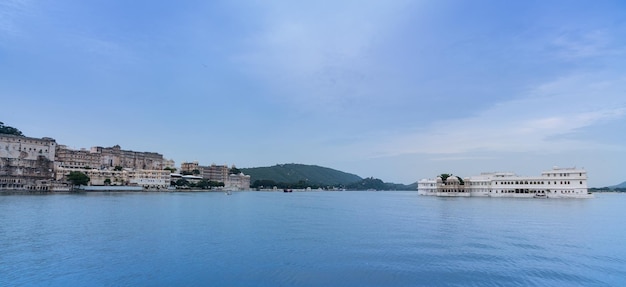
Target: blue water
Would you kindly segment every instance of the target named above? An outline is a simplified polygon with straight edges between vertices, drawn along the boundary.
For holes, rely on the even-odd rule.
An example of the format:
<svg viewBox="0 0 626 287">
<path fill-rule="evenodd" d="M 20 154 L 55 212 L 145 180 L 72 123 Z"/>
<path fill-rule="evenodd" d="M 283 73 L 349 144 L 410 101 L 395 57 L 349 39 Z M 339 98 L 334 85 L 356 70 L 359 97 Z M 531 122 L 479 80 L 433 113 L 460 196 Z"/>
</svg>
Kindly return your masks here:
<svg viewBox="0 0 626 287">
<path fill-rule="evenodd" d="M 0 286 L 345 286 L 626 286 L 626 194 L 598 194 L 591 200 L 553 199 L 436 198 L 419 196 L 412 192 L 236 192 L 229 196 L 219 193 L 102 193 L 51 195 L 0 195 Z"/>
</svg>

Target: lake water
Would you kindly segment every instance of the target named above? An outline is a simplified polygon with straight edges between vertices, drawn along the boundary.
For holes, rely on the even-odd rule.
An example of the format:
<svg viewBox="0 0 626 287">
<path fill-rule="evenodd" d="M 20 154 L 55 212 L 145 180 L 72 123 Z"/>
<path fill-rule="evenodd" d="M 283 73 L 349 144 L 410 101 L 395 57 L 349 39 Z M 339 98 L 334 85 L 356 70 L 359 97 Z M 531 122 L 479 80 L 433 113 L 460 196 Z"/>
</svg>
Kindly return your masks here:
<svg viewBox="0 0 626 287">
<path fill-rule="evenodd" d="M 626 194 L 597 194 L 595 199 L 438 198 L 418 196 L 416 192 L 364 192 L 236 192 L 229 196 L 218 192 L 186 193 L 106 193 L 0 196 L 0 286 L 394 286 L 626 286 Z"/>
</svg>

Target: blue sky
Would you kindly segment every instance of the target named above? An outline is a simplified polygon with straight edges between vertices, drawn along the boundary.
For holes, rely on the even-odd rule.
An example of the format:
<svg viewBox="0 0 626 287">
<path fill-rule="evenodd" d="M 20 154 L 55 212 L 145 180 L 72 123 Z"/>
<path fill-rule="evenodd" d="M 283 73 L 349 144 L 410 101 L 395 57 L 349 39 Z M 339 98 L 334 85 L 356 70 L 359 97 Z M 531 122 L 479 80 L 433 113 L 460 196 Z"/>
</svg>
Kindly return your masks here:
<svg viewBox="0 0 626 287">
<path fill-rule="evenodd" d="M 151 1 L 47 1 L 7 0 L 0 2 L 0 75 L 1 121 L 34 137 L 48 136 L 73 148 L 120 145 L 125 149 L 159 152 L 177 162 L 198 160 L 201 164 L 234 164 L 240 167 L 270 166 L 279 163 L 315 164 L 398 183 L 409 183 L 444 172 L 467 176 L 486 171 L 511 171 L 523 175 L 537 175 L 553 166 L 586 168 L 591 186 L 614 185 L 626 180 L 626 40 L 626 5 L 621 1 Z"/>
</svg>

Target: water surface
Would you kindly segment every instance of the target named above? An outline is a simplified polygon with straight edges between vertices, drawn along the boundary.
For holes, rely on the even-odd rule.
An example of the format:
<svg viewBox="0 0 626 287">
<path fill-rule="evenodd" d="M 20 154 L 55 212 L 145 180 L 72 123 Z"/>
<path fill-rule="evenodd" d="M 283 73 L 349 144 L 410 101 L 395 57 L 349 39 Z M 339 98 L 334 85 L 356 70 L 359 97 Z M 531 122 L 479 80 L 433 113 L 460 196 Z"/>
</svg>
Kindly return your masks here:
<svg viewBox="0 0 626 287">
<path fill-rule="evenodd" d="M 229 196 L 222 193 L 97 193 L 54 195 L 0 195 L 0 286 L 130 286 L 421 286 L 614 286 L 626 284 L 626 227 L 624 223 L 626 194 L 597 194 L 595 199 L 441 198 L 418 196 L 416 192 L 364 192 L 236 192 Z"/>
</svg>

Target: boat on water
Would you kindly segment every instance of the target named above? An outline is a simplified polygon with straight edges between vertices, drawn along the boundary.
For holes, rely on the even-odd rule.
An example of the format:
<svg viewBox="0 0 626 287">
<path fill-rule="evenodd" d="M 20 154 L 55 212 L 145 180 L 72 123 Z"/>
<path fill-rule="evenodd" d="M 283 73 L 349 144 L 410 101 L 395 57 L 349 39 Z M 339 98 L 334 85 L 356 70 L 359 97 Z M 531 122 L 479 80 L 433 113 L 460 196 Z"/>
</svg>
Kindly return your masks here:
<svg viewBox="0 0 626 287">
<path fill-rule="evenodd" d="M 291 189 L 283 189 L 283 192 L 288 193 L 289 192 L 293 192 L 293 190 Z"/>
<path fill-rule="evenodd" d="M 588 192 L 587 181 L 587 173 L 584 169 L 555 167 L 551 170 L 542 172 L 540 176 L 521 176 L 508 172 L 490 172 L 463 178 L 451 175 L 444 179 L 440 176 L 433 179 L 423 179 L 418 182 L 418 194 L 445 197 L 508 197 L 531 198 L 594 198 L 593 194 Z"/>
</svg>

